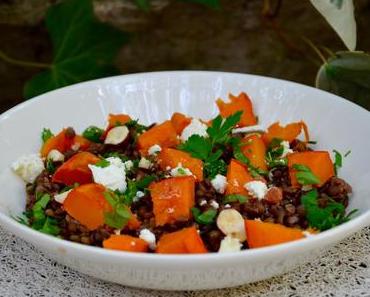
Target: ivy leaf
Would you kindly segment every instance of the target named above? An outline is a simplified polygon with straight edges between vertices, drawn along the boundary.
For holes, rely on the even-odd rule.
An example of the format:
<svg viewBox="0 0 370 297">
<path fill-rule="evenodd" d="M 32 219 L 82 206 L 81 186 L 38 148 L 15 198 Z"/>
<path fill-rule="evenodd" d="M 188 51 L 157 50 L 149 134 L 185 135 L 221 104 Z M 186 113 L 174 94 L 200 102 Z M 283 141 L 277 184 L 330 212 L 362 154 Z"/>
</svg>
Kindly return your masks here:
<svg viewBox="0 0 370 297">
<path fill-rule="evenodd" d="M 83 81 L 116 74 L 117 72 L 112 64 L 117 52 L 121 46 L 127 39 L 126 34 L 115 29 L 107 25 L 100 23 L 95 19 L 93 11 L 93 4 L 91 0 L 66 0 L 50 7 L 46 15 L 46 26 L 51 38 L 54 50 L 54 58 L 52 63 L 47 71 L 40 73 L 27 82 L 24 88 L 24 97 L 30 98 L 45 92 L 68 85 Z"/>
<path fill-rule="evenodd" d="M 362 52 L 337 52 L 333 57 L 329 58 L 327 62 L 322 65 L 316 77 L 316 87 L 323 90 L 336 94 L 349 100 L 369 110 L 370 110 L 370 55 Z"/>
</svg>

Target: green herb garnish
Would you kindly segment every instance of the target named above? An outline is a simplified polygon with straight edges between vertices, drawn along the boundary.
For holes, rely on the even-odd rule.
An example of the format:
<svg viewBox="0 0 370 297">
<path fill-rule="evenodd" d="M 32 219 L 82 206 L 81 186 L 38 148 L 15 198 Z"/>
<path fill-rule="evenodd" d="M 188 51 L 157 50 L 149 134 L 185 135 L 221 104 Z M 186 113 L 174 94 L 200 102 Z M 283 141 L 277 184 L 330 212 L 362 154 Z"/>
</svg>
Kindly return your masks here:
<svg viewBox="0 0 370 297">
<path fill-rule="evenodd" d="M 336 150 L 333 150 L 334 154 L 335 154 L 334 157 L 335 161 L 334 162 L 334 166 L 335 174 L 337 175 L 339 170 L 343 165 L 343 157 L 341 153 Z M 344 155 L 344 157 L 347 157 L 351 152 L 349 149 Z"/>
<path fill-rule="evenodd" d="M 212 126 L 207 129 L 208 137 L 204 137 L 197 135 L 193 135 L 185 142 L 179 145 L 178 148 L 191 154 L 192 157 L 200 159 L 204 161 L 204 171 L 206 176 L 211 179 L 215 177 L 218 174 L 226 174 L 226 165 L 224 161 L 220 159 L 226 146 L 231 144 L 232 141 L 231 132 L 240 119 L 242 112 L 240 111 L 224 119 L 220 116 L 216 117 L 212 122 Z"/>
<path fill-rule="evenodd" d="M 194 207 L 192 208 L 191 209 L 192 213 L 196 222 L 199 224 L 207 225 L 213 223 L 217 214 L 217 211 L 214 209 L 210 209 L 202 213 L 201 212 L 198 208 Z"/>
<path fill-rule="evenodd" d="M 243 195 L 237 194 L 229 194 L 231 195 L 226 195 L 223 200 L 224 205 L 225 204 L 233 202 L 237 202 L 243 203 L 247 202 L 248 198 L 248 197 Z"/>
<path fill-rule="evenodd" d="M 53 161 L 49 159 L 47 159 L 46 162 L 46 170 L 47 170 L 49 174 L 53 174 L 56 170 L 56 167 Z"/>
<path fill-rule="evenodd" d="M 101 160 L 94 164 L 94 166 L 98 167 L 105 168 L 109 166 L 110 166 L 110 162 L 104 159 Z"/>
<path fill-rule="evenodd" d="M 108 191 L 104 193 L 104 196 L 108 203 L 112 206 L 113 210 L 114 211 L 108 212 L 107 211 L 104 215 L 104 220 L 107 225 L 114 228 L 121 229 L 127 224 L 129 220 L 131 215 L 128 209 L 128 208 L 123 202 L 120 195 L 115 192 Z"/>
<path fill-rule="evenodd" d="M 318 184 L 320 183 L 320 179 L 314 175 L 314 174 L 309 167 L 306 166 L 301 164 L 294 164 L 292 168 L 296 170 L 296 177 L 299 184 L 304 185 L 313 185 Z"/>
<path fill-rule="evenodd" d="M 320 207 L 318 203 L 318 190 L 314 189 L 302 196 L 301 200 L 303 205 L 306 212 L 306 216 L 310 226 L 318 229 L 322 231 L 326 230 L 350 220 L 352 215 L 358 210 L 356 209 L 345 215 L 345 208 L 343 204 L 338 203 L 331 199 L 325 207 Z"/>
<path fill-rule="evenodd" d="M 101 143 L 101 136 L 103 135 L 104 131 L 104 130 L 98 127 L 94 126 L 90 126 L 84 130 L 82 134 L 83 137 L 93 142 L 97 143 Z"/>
<path fill-rule="evenodd" d="M 279 166 L 287 166 L 287 158 L 283 158 L 282 156 L 284 153 L 284 147 L 282 144 L 283 140 L 275 138 L 273 138 L 266 152 L 266 156 L 265 157 L 267 164 L 268 168 L 273 168 Z"/>
<path fill-rule="evenodd" d="M 52 130 L 45 128 L 42 130 L 41 137 L 43 143 L 44 143 L 49 139 L 55 135 L 50 131 Z"/>
</svg>

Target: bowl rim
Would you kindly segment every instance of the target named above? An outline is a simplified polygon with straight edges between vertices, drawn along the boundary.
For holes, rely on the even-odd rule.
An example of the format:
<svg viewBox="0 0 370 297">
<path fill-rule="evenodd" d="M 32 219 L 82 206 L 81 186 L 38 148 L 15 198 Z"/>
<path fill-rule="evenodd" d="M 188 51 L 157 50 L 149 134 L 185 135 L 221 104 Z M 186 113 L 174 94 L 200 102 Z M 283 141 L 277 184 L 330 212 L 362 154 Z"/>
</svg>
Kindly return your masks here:
<svg viewBox="0 0 370 297">
<path fill-rule="evenodd" d="M 164 261 L 167 263 L 174 261 L 186 266 L 193 266 L 192 258 L 201 264 L 208 264 L 224 262 L 226 260 L 254 259 L 264 257 L 274 258 L 287 253 L 292 253 L 292 254 L 326 245 L 325 243 L 342 239 L 370 224 L 370 209 L 347 222 L 318 234 L 295 241 L 276 245 L 230 253 L 182 254 L 163 254 L 130 252 L 111 250 L 93 246 L 84 245 L 44 234 L 20 223 L 5 213 L 0 212 L 0 225 L 14 234 L 27 241 L 26 237 L 33 237 L 48 245 L 53 246 L 57 249 L 64 249 L 81 254 L 87 253 L 98 256 L 102 259 L 106 257 L 121 260 L 140 261 L 149 260 L 153 263 L 160 264 Z M 366 112 L 370 117 L 370 113 L 364 108 L 336 95 L 313 87 L 290 81 L 265 76 L 241 73 L 218 71 L 155 71 L 148 72 L 120 75 L 97 79 L 79 83 L 54 90 L 35 97 L 19 104 L 1 114 L 0 115 L 0 124 L 19 110 L 37 102 L 44 100 L 53 93 L 64 92 L 66 89 L 71 90 L 88 87 L 90 85 L 103 84 L 112 80 L 143 78 L 153 76 L 164 76 L 173 75 L 177 76 L 208 75 L 246 76 L 263 80 L 269 80 L 290 85 L 294 85 L 300 88 L 307 88 L 317 92 L 322 92 L 332 100 L 338 100 L 349 106 L 357 112 Z"/>
</svg>

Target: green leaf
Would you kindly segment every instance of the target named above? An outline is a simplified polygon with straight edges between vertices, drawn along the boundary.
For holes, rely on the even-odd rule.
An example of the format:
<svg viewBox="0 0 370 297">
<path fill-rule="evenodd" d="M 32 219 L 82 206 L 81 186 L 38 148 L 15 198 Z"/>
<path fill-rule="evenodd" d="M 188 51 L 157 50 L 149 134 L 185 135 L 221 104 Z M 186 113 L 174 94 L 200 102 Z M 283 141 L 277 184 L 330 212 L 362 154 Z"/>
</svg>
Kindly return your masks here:
<svg viewBox="0 0 370 297">
<path fill-rule="evenodd" d="M 155 180 L 156 180 L 156 176 L 152 175 L 148 175 L 144 177 L 143 178 L 136 182 L 136 185 L 137 189 L 142 190 L 146 189 L 150 184 L 152 182 Z"/>
<path fill-rule="evenodd" d="M 128 219 L 124 217 L 122 217 L 116 212 L 108 212 L 104 214 L 104 223 L 113 228 L 120 229 L 121 229 L 128 223 Z"/>
<path fill-rule="evenodd" d="M 223 145 L 228 144 L 231 138 L 231 134 L 230 136 L 232 130 L 240 120 L 243 111 L 239 111 L 223 120 L 221 116 L 216 117 L 212 122 L 212 124 L 207 130 L 208 135 L 211 139 L 212 146 L 216 144 L 220 144 Z"/>
<path fill-rule="evenodd" d="M 221 0 L 183 0 L 181 1 L 187 2 L 191 2 L 204 5 L 209 7 L 213 9 L 220 9 L 221 6 L 220 1 Z"/>
<path fill-rule="evenodd" d="M 31 80 L 27 82 L 24 88 L 24 97 L 30 98 L 54 89 L 83 81 L 116 74 L 117 70 L 112 65 L 114 59 L 118 51 L 127 38 L 126 34 L 115 29 L 110 26 L 100 23 L 95 19 L 93 8 L 93 4 L 91 0 L 67 0 L 51 6 L 47 12 L 45 22 L 53 44 L 54 56 L 50 69 L 35 75 Z"/>
<path fill-rule="evenodd" d="M 206 160 L 209 156 L 212 150 L 212 145 L 209 139 L 198 135 L 193 135 L 184 143 L 179 145 L 179 149 L 190 153 L 192 157 L 197 158 L 202 160 Z"/>
<path fill-rule="evenodd" d="M 282 144 L 282 140 L 277 138 L 273 138 L 266 152 L 266 156 L 265 157 L 267 164 L 268 168 L 273 168 L 279 166 L 287 166 L 287 158 L 282 158 L 282 156 L 284 152 L 284 148 Z"/>
<path fill-rule="evenodd" d="M 104 159 L 103 159 L 99 161 L 95 164 L 93 165 L 95 166 L 103 168 L 105 168 L 109 166 L 110 166 L 110 162 Z"/>
<path fill-rule="evenodd" d="M 52 130 L 45 128 L 44 128 L 41 134 L 42 142 L 44 143 L 49 139 L 55 135 L 50 131 Z"/>
<path fill-rule="evenodd" d="M 207 161 L 204 165 L 204 171 L 206 175 L 209 179 L 213 179 L 217 174 L 225 175 L 227 171 L 227 165 L 224 160 L 220 159 L 219 160 L 215 160 L 211 162 L 209 162 Z"/>
<path fill-rule="evenodd" d="M 322 231 L 329 229 L 342 223 L 348 221 L 351 217 L 357 210 L 353 210 L 347 215 L 345 215 L 345 208 L 343 205 L 332 200 L 331 199 L 325 207 L 320 207 L 318 203 L 318 190 L 314 189 L 302 196 L 301 199 L 303 205 L 306 212 L 306 216 L 310 226 L 318 229 Z"/>
<path fill-rule="evenodd" d="M 46 162 L 46 170 L 47 170 L 49 174 L 53 174 L 56 170 L 56 166 L 55 166 L 53 161 L 49 159 L 47 159 Z"/>
<path fill-rule="evenodd" d="M 53 235 L 55 236 L 59 234 L 61 230 L 60 229 L 57 224 L 57 221 L 54 219 L 50 217 L 46 217 L 45 221 L 42 227 L 38 231 L 42 232 L 43 233 Z"/>
<path fill-rule="evenodd" d="M 137 7 L 147 12 L 148 11 L 150 10 L 150 1 L 148 0 L 135 0 L 135 5 L 136 3 Z"/>
<path fill-rule="evenodd" d="M 342 167 L 343 161 L 342 155 L 336 150 L 333 150 L 333 151 L 335 155 L 335 159 L 334 166 L 336 176 L 338 174 L 338 170 Z"/>
<path fill-rule="evenodd" d="M 237 194 L 229 194 L 231 195 L 226 195 L 223 200 L 223 203 L 226 204 L 232 202 L 240 201 L 238 202 L 243 203 L 247 202 L 248 198 L 248 197 L 243 195 Z"/>
<path fill-rule="evenodd" d="M 338 95 L 347 99 L 369 110 L 370 110 L 370 55 L 362 52 L 337 52 L 334 57 L 329 58 L 327 62 L 321 66 L 316 78 L 316 87 Z"/>
<path fill-rule="evenodd" d="M 319 178 L 316 177 L 313 173 L 310 168 L 304 165 L 300 164 L 294 164 L 293 167 L 297 172 L 295 173 L 298 183 L 302 185 L 312 185 L 319 184 L 320 182 Z"/>
<path fill-rule="evenodd" d="M 210 209 L 202 213 L 200 211 L 198 208 L 193 207 L 191 210 L 195 220 L 198 224 L 202 224 L 207 225 L 213 223 L 217 214 L 217 211 L 214 209 Z"/>
<path fill-rule="evenodd" d="M 101 136 L 103 135 L 104 131 L 104 130 L 98 127 L 94 126 L 90 126 L 84 130 L 82 134 L 83 137 L 91 141 L 96 143 L 100 143 L 101 141 Z"/>
</svg>

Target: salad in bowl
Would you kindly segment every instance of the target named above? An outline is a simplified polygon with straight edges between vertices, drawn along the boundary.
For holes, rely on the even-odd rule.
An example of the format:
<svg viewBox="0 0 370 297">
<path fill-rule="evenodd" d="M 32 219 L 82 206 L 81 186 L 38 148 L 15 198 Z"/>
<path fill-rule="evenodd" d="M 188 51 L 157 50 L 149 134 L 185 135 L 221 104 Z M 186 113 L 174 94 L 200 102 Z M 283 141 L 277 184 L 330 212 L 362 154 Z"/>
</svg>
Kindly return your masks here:
<svg viewBox="0 0 370 297">
<path fill-rule="evenodd" d="M 320 233 L 349 220 L 354 211 L 346 211 L 352 191 L 351 186 L 337 175 L 344 159 L 350 152 L 315 150 L 315 142 L 310 139 L 309 129 L 303 120 L 283 125 L 275 121 L 264 127 L 260 126 L 250 97 L 243 92 L 235 96 L 230 94 L 227 103 L 220 98 L 216 102 L 220 114 L 212 119 L 199 119 L 176 111 L 167 121 L 144 125 L 128 114 L 109 114 L 106 127 L 89 126 L 79 135 L 72 126 L 56 132 L 46 128 L 41 133 L 42 144 L 39 152 L 21 157 L 12 164 L 12 170 L 24 180 L 27 198 L 26 211 L 16 219 L 34 229 L 47 234 L 78 243 L 110 249 L 132 252 L 172 254 L 226 253 L 269 246 L 297 240 Z"/>
</svg>

